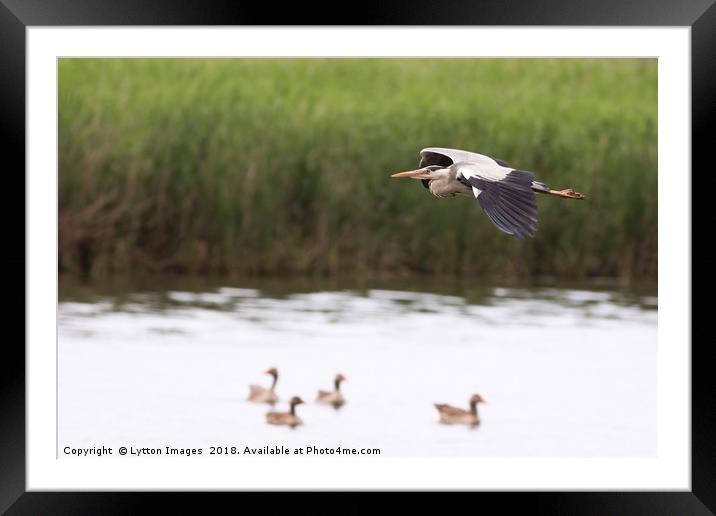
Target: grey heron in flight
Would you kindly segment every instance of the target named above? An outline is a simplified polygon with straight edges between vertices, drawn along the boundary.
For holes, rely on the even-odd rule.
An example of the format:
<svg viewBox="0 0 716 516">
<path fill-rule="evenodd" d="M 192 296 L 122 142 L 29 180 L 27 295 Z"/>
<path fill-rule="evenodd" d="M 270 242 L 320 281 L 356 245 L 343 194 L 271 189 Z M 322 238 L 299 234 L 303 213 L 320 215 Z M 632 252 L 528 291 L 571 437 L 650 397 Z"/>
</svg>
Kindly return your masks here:
<svg viewBox="0 0 716 516">
<path fill-rule="evenodd" d="M 534 180 L 533 172 L 516 169 L 504 161 L 464 150 L 434 147 L 422 149 L 421 154 L 420 169 L 392 174 L 396 178 L 411 178 L 421 180 L 424 186 L 436 197 L 474 196 L 490 219 L 500 230 L 521 240 L 534 236 L 537 229 L 537 205 L 535 192 L 571 199 L 584 199 L 585 196 L 571 189 L 557 191 L 549 189 L 545 184 Z"/>
</svg>

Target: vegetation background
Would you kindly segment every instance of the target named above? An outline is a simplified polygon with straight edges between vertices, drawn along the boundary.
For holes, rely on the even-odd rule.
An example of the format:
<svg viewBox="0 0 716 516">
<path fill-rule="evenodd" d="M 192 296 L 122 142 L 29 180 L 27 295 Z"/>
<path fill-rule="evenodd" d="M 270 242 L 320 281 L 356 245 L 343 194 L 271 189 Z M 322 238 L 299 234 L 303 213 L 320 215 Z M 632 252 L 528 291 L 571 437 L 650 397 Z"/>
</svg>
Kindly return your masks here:
<svg viewBox="0 0 716 516">
<path fill-rule="evenodd" d="M 611 277 L 624 282 L 657 282 L 657 61 L 653 59 L 62 59 L 59 63 L 59 271 L 96 278 L 163 272 L 241 277 L 301 275 L 326 278 L 341 275 L 392 277 L 481 275 L 504 280 Z M 466 199 L 436 200 L 416 181 L 396 181 L 389 177 L 392 172 L 416 168 L 419 149 L 430 146 L 462 148 L 504 159 L 516 167 L 530 171 L 553 188 L 573 188 L 589 196 L 585 202 L 539 197 L 540 222 L 537 237 L 523 243 L 498 231 L 475 202 Z"/>
</svg>

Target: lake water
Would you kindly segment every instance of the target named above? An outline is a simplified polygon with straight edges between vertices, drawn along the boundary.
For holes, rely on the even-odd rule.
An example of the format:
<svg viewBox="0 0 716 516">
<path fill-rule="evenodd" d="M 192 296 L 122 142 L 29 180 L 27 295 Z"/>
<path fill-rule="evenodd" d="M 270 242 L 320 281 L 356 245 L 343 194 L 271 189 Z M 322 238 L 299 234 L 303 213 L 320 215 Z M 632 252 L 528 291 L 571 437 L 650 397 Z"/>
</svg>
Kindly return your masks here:
<svg viewBox="0 0 716 516">
<path fill-rule="evenodd" d="M 83 290 L 81 294 L 65 294 L 60 298 L 58 353 L 59 367 L 58 446 L 63 447 L 122 446 L 144 447 L 281 446 L 380 448 L 382 456 L 513 456 L 573 457 L 656 456 L 656 415 L 657 298 L 606 290 L 487 288 L 474 291 L 435 292 L 417 288 L 305 289 L 279 292 L 254 286 L 217 286 L 200 291 L 183 289 L 126 291 L 119 294 Z M 305 425 L 294 429 L 266 425 L 265 414 L 271 407 L 246 401 L 249 383 L 269 384 L 271 378 L 261 373 L 271 366 L 279 370 L 277 410 L 287 410 L 287 398 L 297 394 L 309 403 L 296 408 Z M 478 428 L 439 425 L 435 401 L 466 408 L 471 394 L 479 392 L 488 403 L 478 406 L 482 423 Z M 330 389 L 338 371 L 349 377 L 342 387 L 348 403 L 340 410 L 314 404 L 317 389 Z"/>
</svg>

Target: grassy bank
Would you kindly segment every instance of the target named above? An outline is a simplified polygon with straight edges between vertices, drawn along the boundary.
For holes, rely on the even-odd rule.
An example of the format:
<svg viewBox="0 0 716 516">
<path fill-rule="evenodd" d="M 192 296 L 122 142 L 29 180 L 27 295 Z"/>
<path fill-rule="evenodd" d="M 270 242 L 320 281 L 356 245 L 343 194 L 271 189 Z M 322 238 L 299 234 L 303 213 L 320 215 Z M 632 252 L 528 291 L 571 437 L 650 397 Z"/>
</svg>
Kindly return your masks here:
<svg viewBox="0 0 716 516">
<path fill-rule="evenodd" d="M 202 60 L 74 60 L 59 62 L 59 270 L 88 273 L 95 277 L 150 271 L 245 275 L 362 273 L 404 275 L 419 273 L 527 278 L 546 275 L 570 277 L 618 276 L 626 280 L 657 278 L 657 69 L 655 60 L 359 60 Z M 427 146 L 458 147 L 500 157 L 557 188 L 571 187 L 589 196 L 583 203 L 539 197 L 540 225 L 535 239 L 522 243 L 496 230 L 475 202 L 467 199 L 436 200 L 417 182 L 390 180 L 391 172 L 415 167 L 420 149 Z"/>
</svg>

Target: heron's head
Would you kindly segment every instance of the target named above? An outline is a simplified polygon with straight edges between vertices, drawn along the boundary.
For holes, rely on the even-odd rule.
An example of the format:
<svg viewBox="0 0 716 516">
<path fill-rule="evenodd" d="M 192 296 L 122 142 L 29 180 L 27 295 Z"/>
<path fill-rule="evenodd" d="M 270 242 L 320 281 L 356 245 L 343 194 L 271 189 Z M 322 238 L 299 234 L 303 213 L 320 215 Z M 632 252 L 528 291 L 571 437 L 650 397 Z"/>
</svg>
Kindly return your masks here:
<svg viewBox="0 0 716 516">
<path fill-rule="evenodd" d="M 419 169 L 396 173 L 390 176 L 396 178 L 409 178 L 423 180 L 431 180 L 436 179 L 442 176 L 441 171 L 445 170 L 445 167 L 438 165 L 430 165 Z"/>
<path fill-rule="evenodd" d="M 297 396 L 293 396 L 290 400 L 290 405 L 294 406 L 299 404 L 303 404 L 305 403 L 301 398 Z"/>
<path fill-rule="evenodd" d="M 278 372 L 277 369 L 272 367 L 264 372 L 264 374 L 267 374 L 276 377 L 278 376 Z"/>
<path fill-rule="evenodd" d="M 347 379 L 344 375 L 339 373 L 339 374 L 336 375 L 335 380 L 338 384 L 339 383 L 343 381 L 346 381 Z"/>
</svg>

